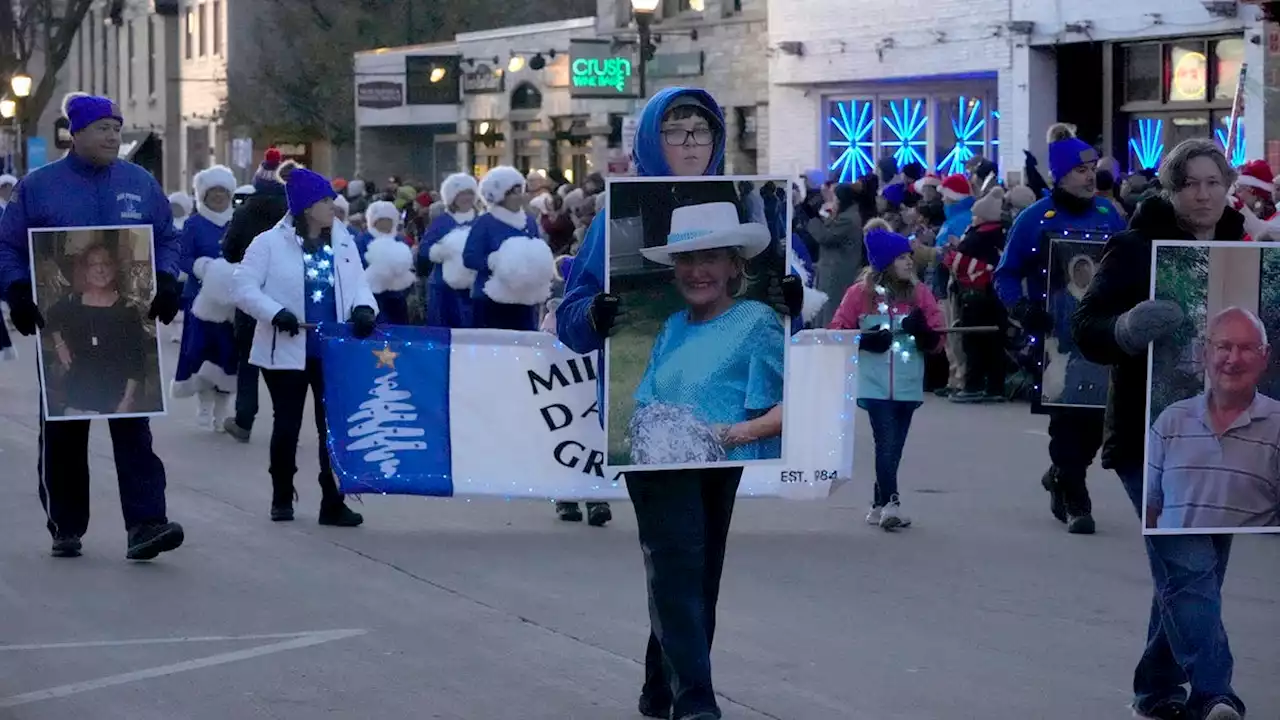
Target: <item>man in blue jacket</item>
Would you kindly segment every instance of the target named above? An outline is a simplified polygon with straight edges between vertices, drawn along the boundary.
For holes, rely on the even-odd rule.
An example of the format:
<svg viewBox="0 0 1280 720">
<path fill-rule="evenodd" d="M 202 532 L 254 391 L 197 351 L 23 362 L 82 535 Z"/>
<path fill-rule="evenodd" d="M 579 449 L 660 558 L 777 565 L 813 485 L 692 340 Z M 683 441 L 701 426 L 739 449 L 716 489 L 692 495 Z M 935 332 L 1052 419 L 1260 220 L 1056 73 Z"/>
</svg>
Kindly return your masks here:
<svg viewBox="0 0 1280 720">
<path fill-rule="evenodd" d="M 28 230 L 41 228 L 152 225 L 157 290 L 148 315 L 168 325 L 179 311 L 181 287 L 178 281 L 179 240 L 167 198 L 154 177 L 141 167 L 119 159 L 122 119 L 119 108 L 109 99 L 73 92 L 63 103 L 74 145 L 66 157 L 31 172 L 19 185 L 0 223 L 0 290 L 11 309 L 11 319 L 19 332 L 30 337 L 45 323 L 34 301 L 29 266 Z M 147 418 L 109 419 L 122 507 L 128 534 L 127 559 L 148 560 L 180 546 L 184 538 L 182 527 L 166 518 L 164 465 L 152 450 L 152 438 Z M 46 423 L 42 413 L 39 497 L 47 514 L 47 527 L 53 538 L 53 554 L 58 557 L 78 557 L 89 517 L 88 420 L 63 420 Z"/>
<path fill-rule="evenodd" d="M 638 710 L 647 717 L 680 720 L 710 720 L 721 717 L 712 684 L 709 659 L 715 624 L 715 613 L 729 527 L 742 468 L 627 473 L 627 489 L 634 506 L 646 565 L 651 627 Z M 667 88 L 652 96 L 642 112 L 632 155 L 638 176 L 697 176 L 722 174 L 726 129 L 721 109 L 711 95 L 699 88 Z M 606 216 L 596 215 L 571 270 L 556 318 L 559 339 L 576 352 L 601 352 L 606 339 L 626 317 L 616 295 L 603 292 Z M 803 300 L 803 286 L 794 274 L 780 283 L 775 297 L 797 321 Z M 601 354 L 598 393 L 603 393 L 604 360 Z"/>
<path fill-rule="evenodd" d="M 1124 231 L 1126 223 L 1107 199 L 1096 197 L 1095 167 L 1098 157 L 1096 150 L 1078 138 L 1067 124 L 1054 124 L 1049 130 L 1049 160 L 1055 186 L 1050 195 L 1037 201 L 1019 214 L 1009 233 L 1006 248 L 995 273 L 996 294 L 1027 333 L 1042 339 L 1054 324 L 1046 309 L 1048 257 L 1046 238 L 1058 233 L 1095 231 L 1107 235 Z M 1103 442 L 1103 409 L 1058 407 L 1049 410 L 1049 452 L 1052 465 L 1042 478 L 1042 485 L 1051 495 L 1051 512 L 1073 534 L 1091 534 L 1096 530 L 1086 480 L 1087 471 Z"/>
</svg>

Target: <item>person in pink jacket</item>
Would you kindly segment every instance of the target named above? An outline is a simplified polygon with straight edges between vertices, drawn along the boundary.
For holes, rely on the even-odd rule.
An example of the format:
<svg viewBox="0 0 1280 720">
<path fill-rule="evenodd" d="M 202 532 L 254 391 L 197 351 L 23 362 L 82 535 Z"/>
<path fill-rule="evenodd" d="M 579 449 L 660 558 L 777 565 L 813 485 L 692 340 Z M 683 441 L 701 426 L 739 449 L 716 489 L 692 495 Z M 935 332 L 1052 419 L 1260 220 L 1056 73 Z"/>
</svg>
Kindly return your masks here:
<svg viewBox="0 0 1280 720">
<path fill-rule="evenodd" d="M 873 503 L 866 521 L 887 531 L 908 527 L 912 522 L 900 509 L 897 475 L 913 413 L 923 403 L 925 354 L 936 352 L 942 347 L 943 315 L 931 290 L 917 279 L 909 239 L 884 227 L 870 224 L 864 238 L 869 264 L 857 282 L 847 290 L 829 327 L 833 329 L 859 330 L 858 367 L 858 406 L 868 412 L 874 440 L 876 478 Z"/>
</svg>

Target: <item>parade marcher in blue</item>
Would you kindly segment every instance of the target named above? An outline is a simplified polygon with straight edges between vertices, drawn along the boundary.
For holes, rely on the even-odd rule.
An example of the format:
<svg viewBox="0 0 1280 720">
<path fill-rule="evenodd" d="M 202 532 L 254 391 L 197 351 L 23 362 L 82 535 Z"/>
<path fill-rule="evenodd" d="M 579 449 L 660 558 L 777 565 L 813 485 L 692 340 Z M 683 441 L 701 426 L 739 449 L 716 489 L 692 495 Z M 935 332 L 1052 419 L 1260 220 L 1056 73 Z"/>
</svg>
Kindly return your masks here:
<svg viewBox="0 0 1280 720">
<path fill-rule="evenodd" d="M 713 720 L 721 717 L 711 679 L 710 656 L 728 532 L 742 467 L 723 467 L 703 470 L 628 472 L 627 489 L 633 502 L 646 566 L 651 630 L 645 657 L 645 678 L 638 709 L 646 717 L 682 720 Z M 651 177 L 722 175 L 726 128 L 722 111 L 710 94 L 699 89 L 677 87 L 660 90 L 648 101 L 641 114 L 632 157 L 638 174 Z M 598 397 L 603 393 L 605 339 L 626 321 L 618 296 L 604 292 L 606 216 L 602 212 L 594 219 L 570 271 L 563 303 L 557 308 L 557 337 L 576 353 L 597 352 Z M 800 315 L 804 291 L 799 277 L 790 274 L 777 287 L 791 316 Z"/>
<path fill-rule="evenodd" d="M 272 481 L 271 520 L 293 521 L 297 446 L 310 390 L 319 444 L 319 482 L 322 491 L 319 524 L 354 528 L 364 522 L 361 515 L 347 508 L 332 471 L 327 441 L 321 344 L 315 325 L 321 323 L 347 322 L 355 338 L 368 338 L 376 327 L 377 304 L 366 280 L 356 243 L 333 213 L 332 202 L 336 195 L 327 179 L 312 171 L 300 167 L 291 171 L 286 182 L 288 215 L 251 242 L 234 274 L 237 307 L 257 320 L 249 361 L 262 370 L 274 410 L 269 471 Z"/>
<path fill-rule="evenodd" d="M 405 238 L 398 232 L 399 213 L 391 202 L 378 201 L 371 204 L 366 212 L 370 220 L 368 230 L 355 236 L 366 270 L 366 277 L 371 289 L 374 293 L 380 310 L 379 321 L 393 325 L 410 325 L 408 302 L 408 292 L 417 279 L 412 249 Z"/>
<path fill-rule="evenodd" d="M 18 178 L 11 174 L 5 173 L 0 175 L 0 214 L 7 207 L 18 182 Z"/>
<path fill-rule="evenodd" d="M 29 266 L 28 231 L 41 228 L 148 225 L 152 228 L 157 289 L 147 316 L 168 324 L 180 310 L 179 243 L 168 200 L 155 178 L 141 167 L 118 158 L 123 120 L 118 106 L 108 98 L 72 92 L 64 101 L 63 110 L 72 138 L 72 149 L 66 156 L 31 172 L 20 184 L 0 222 L 0 290 L 9 305 L 14 326 L 23 335 L 33 335 L 45 322 L 34 300 Z M 120 498 L 128 534 L 127 559 L 148 560 L 182 545 L 184 529 L 166 516 L 164 465 L 153 450 L 148 418 L 109 419 Z M 53 538 L 53 555 L 60 557 L 79 556 L 89 517 L 89 420 L 45 421 L 41 415 L 39 494 L 47 515 L 47 527 Z"/>
<path fill-rule="evenodd" d="M 427 277 L 426 325 L 430 326 L 456 328 L 471 328 L 472 318 L 471 290 L 476 274 L 463 264 L 462 253 L 475 218 L 478 186 L 473 177 L 459 173 L 448 176 L 440 187 L 444 209 L 429 225 L 419 243 L 419 274 Z"/>
<path fill-rule="evenodd" d="M 180 267 L 187 277 L 182 298 L 184 318 L 181 347 L 171 394 L 176 399 L 196 397 L 198 404 L 198 423 L 203 428 L 222 433 L 229 415 L 230 399 L 236 388 L 237 354 L 233 321 L 235 308 L 231 280 L 234 267 L 222 259 L 222 241 L 225 229 L 233 214 L 232 194 L 236 189 L 236 180 L 232 171 L 224 166 L 216 165 L 195 174 L 194 183 L 196 194 L 196 213 L 182 226 Z"/>
<path fill-rule="evenodd" d="M 173 223 L 176 229 L 181 231 L 186 221 L 193 211 L 194 205 L 191 196 L 181 190 L 173 193 L 169 194 L 168 198 L 173 216 Z"/>
<path fill-rule="evenodd" d="M 488 172 L 479 183 L 479 192 L 489 210 L 474 222 L 463 251 L 463 264 L 477 273 L 472 288 L 474 327 L 481 328 L 533 331 L 538 329 L 542 304 L 549 298 L 554 277 L 554 257 L 548 245 L 541 237 L 536 219 L 524 210 L 526 203 L 526 179 L 517 169 L 501 165 Z"/>
<path fill-rule="evenodd" d="M 1049 162 L 1054 184 L 1052 192 L 1020 213 L 1008 234 L 1007 245 L 994 275 L 997 296 L 1027 333 L 1041 337 L 1053 327 L 1053 320 L 1046 308 L 1048 254 L 1045 239 L 1056 233 L 1096 231 L 1107 235 L 1125 230 L 1126 223 L 1107 199 L 1096 197 L 1095 166 L 1099 156 L 1094 148 L 1076 137 L 1069 125 L 1055 124 L 1048 130 Z M 1103 442 L 1103 411 L 1085 407 L 1058 407 L 1049 409 L 1049 450 L 1051 466 L 1040 482 L 1051 495 L 1051 512 L 1073 534 L 1092 534 L 1095 530 L 1091 501 L 1086 484 L 1086 473 Z"/>
</svg>

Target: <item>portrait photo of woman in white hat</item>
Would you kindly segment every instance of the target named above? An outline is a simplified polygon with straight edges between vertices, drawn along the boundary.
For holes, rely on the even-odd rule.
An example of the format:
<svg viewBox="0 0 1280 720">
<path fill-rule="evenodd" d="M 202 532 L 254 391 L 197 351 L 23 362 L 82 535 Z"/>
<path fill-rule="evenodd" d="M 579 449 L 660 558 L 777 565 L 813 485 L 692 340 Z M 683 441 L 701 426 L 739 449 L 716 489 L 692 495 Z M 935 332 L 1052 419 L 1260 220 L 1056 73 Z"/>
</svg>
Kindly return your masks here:
<svg viewBox="0 0 1280 720">
<path fill-rule="evenodd" d="M 611 205 L 626 213 L 625 195 L 631 187 L 670 185 L 676 206 L 670 209 L 639 200 L 639 218 L 611 218 L 611 291 L 624 296 L 631 316 L 610 342 L 606 360 L 609 393 L 607 400 L 609 465 L 676 468 L 782 459 L 782 409 L 787 332 L 782 309 L 768 291 L 787 273 L 786 240 L 774 237 L 767 224 L 749 221 L 750 213 L 737 199 L 732 182 L 668 182 L 612 185 Z"/>
</svg>

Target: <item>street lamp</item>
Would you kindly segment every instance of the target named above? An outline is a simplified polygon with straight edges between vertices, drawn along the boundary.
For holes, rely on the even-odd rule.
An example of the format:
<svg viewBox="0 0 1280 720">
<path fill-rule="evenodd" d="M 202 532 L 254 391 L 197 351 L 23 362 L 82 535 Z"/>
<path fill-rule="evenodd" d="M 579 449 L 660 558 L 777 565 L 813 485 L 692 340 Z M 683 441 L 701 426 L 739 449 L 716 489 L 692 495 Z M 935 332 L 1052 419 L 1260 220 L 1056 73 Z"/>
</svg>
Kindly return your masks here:
<svg viewBox="0 0 1280 720">
<path fill-rule="evenodd" d="M 19 98 L 27 98 L 31 93 L 33 82 L 32 78 L 28 75 L 22 73 L 14 75 L 11 79 L 11 88 L 15 96 Z"/>
<path fill-rule="evenodd" d="M 6 119 L 10 119 L 14 118 L 16 114 L 17 104 L 15 100 L 9 99 L 0 100 L 0 117 Z"/>
<path fill-rule="evenodd" d="M 639 57 L 639 93 L 641 98 L 647 97 L 647 77 L 646 66 L 655 49 L 651 41 L 651 26 L 660 0 L 631 0 L 633 13 L 638 29 L 640 50 Z"/>
</svg>

